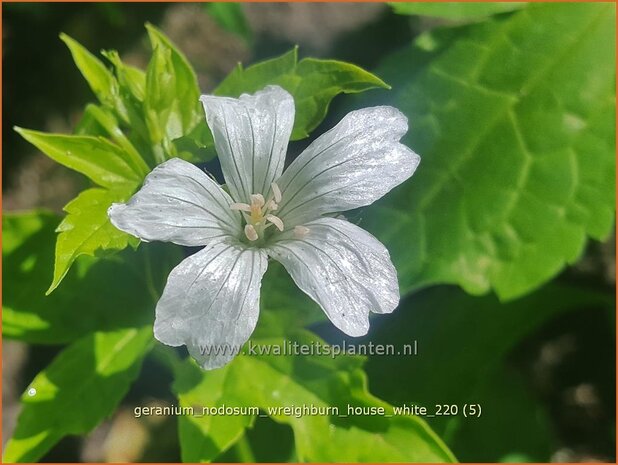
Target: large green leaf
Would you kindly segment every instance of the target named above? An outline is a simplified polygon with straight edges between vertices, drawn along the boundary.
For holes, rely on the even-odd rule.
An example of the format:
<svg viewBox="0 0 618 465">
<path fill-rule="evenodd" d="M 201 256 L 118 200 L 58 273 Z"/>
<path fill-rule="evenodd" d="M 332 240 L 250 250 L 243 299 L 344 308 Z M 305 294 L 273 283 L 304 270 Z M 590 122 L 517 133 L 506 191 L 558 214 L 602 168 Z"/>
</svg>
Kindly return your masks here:
<svg viewBox="0 0 618 465">
<path fill-rule="evenodd" d="M 68 273 L 63 285 L 51 295 L 45 297 L 45 291 L 51 279 L 54 261 L 55 230 L 61 219 L 57 215 L 43 211 L 3 214 L 3 248 L 2 253 L 4 284 L 2 315 L 2 336 L 30 343 L 55 344 L 70 342 L 93 331 L 108 331 L 116 329 L 134 327 L 152 323 L 154 306 L 170 271 L 182 258 L 180 248 L 170 244 L 152 244 L 147 247 L 142 247 L 135 253 L 124 253 L 107 260 L 95 260 L 85 257 L 78 258 L 75 265 Z"/>
<path fill-rule="evenodd" d="M 363 361 L 361 357 L 347 356 L 333 358 L 326 356 L 262 355 L 248 354 L 237 357 L 220 372 L 202 372 L 192 360 L 185 361 L 175 387 L 182 405 L 191 405 L 200 413 L 202 408 L 224 405 L 234 407 L 258 407 L 276 421 L 289 424 L 294 432 L 296 452 L 299 461 L 316 462 L 446 462 L 455 460 L 452 454 L 420 418 L 411 416 L 391 416 L 391 407 L 368 393 L 366 378 L 361 368 Z M 184 457 L 193 461 L 210 460 L 239 438 L 244 428 L 254 420 L 249 416 L 220 418 L 189 416 L 182 419 L 180 431 Z M 324 343 L 311 333 L 301 330 L 288 333 L 285 338 L 275 335 L 278 331 L 262 320 L 252 339 L 252 343 L 281 349 L 292 342 L 309 346 Z M 278 408 L 303 406 L 324 409 L 328 407 L 338 409 L 339 414 L 296 415 L 273 410 Z M 348 405 L 359 407 L 383 407 L 387 413 L 383 416 L 348 415 Z"/>
<path fill-rule="evenodd" d="M 109 188 L 120 188 L 124 187 L 135 188 L 141 181 L 145 173 L 134 164 L 134 159 L 121 147 L 103 138 L 99 137 L 53 134 L 19 128 L 14 128 L 20 135 L 56 162 L 85 175 L 98 185 Z M 103 111 L 96 114 L 104 115 Z"/>
<path fill-rule="evenodd" d="M 527 4 L 524 2 L 394 2 L 389 4 L 391 5 L 395 13 L 407 15 L 420 15 L 437 17 L 456 20 L 484 17 L 500 13 L 507 12 L 522 8 Z"/>
<path fill-rule="evenodd" d="M 256 64 L 245 69 L 239 64 L 215 90 L 215 94 L 236 97 L 243 93 L 253 93 L 268 85 L 276 84 L 284 88 L 294 96 L 296 112 L 292 140 L 304 139 L 325 117 L 331 100 L 340 93 L 357 93 L 374 88 L 389 88 L 381 79 L 357 66 L 339 61 L 308 58 L 298 61 L 296 48 L 279 57 Z"/>
<path fill-rule="evenodd" d="M 107 333 L 97 332 L 78 340 L 58 355 L 49 366 L 35 377 L 22 396 L 23 407 L 13 436 L 6 445 L 3 458 L 5 462 L 33 462 L 38 460 L 56 443 L 65 436 L 84 434 L 90 431 L 113 411 L 125 394 L 138 373 L 144 356 L 153 342 L 151 325 L 140 329 L 125 329 Z"/>
<path fill-rule="evenodd" d="M 57 228 L 58 236 L 56 244 L 56 255 L 53 279 L 47 293 L 51 293 L 62 280 L 77 257 L 81 255 L 88 255 L 92 256 L 103 251 L 121 250 L 130 245 L 137 246 L 138 240 L 113 226 L 110 221 L 107 212 L 111 204 L 115 202 L 126 202 L 133 192 L 133 189 L 110 190 L 99 188 L 92 188 L 81 192 L 78 196 L 66 205 L 64 209 L 68 214 Z"/>
<path fill-rule="evenodd" d="M 411 129 L 404 141 L 421 155 L 421 165 L 413 178 L 366 212 L 365 225 L 387 244 L 397 266 L 403 291 L 434 283 L 457 283 L 473 294 L 482 294 L 493 288 L 504 300 L 519 296 L 537 287 L 580 256 L 588 236 L 602 240 L 610 231 L 614 220 L 615 164 L 615 25 L 614 4 L 533 4 L 510 16 L 470 26 L 439 31 L 420 37 L 412 46 L 392 56 L 376 71 L 394 85 L 395 91 L 385 97 L 409 117 Z"/>
</svg>

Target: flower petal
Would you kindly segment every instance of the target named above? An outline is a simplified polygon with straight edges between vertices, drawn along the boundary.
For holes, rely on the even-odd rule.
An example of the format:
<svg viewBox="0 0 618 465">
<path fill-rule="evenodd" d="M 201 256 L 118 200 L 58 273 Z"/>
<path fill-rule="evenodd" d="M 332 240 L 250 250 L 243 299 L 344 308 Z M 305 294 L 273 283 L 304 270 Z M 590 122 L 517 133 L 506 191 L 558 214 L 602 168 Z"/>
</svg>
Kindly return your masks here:
<svg viewBox="0 0 618 465">
<path fill-rule="evenodd" d="M 267 267 L 267 254 L 263 250 L 248 248 L 229 241 L 217 241 L 181 262 L 170 274 L 162 296 L 157 305 L 154 332 L 156 338 L 163 343 L 172 346 L 186 345 L 190 353 L 204 369 L 218 368 L 231 361 L 252 333 L 258 320 L 261 279 Z"/>
<path fill-rule="evenodd" d="M 252 95 L 242 94 L 239 99 L 204 95 L 200 98 L 204 107 L 208 124 L 212 132 L 226 182 L 234 199 L 238 202 L 250 203 L 249 195 L 257 193 L 267 197 L 273 181 L 282 174 L 288 142 L 293 126 L 295 109 L 292 96 L 279 86 L 268 86 L 264 89 Z"/>
<path fill-rule="evenodd" d="M 322 307 L 333 324 L 350 336 L 360 336 L 367 333 L 369 326 L 368 316 L 370 312 L 379 313 L 391 313 L 399 303 L 399 290 L 396 272 L 386 248 L 372 235 L 347 221 L 334 218 L 322 218 L 303 225 L 309 230 L 301 237 L 295 237 L 293 231 L 286 231 L 277 242 L 269 248 L 269 254 L 275 259 L 282 263 L 300 289 L 306 293 Z"/>
<path fill-rule="evenodd" d="M 318 217 L 323 214 L 344 211 L 370 204 L 410 177 L 419 163 L 420 157 L 399 141 L 408 129 L 407 118 L 394 107 L 382 106 L 354 111 L 345 116 L 338 125 L 314 141 L 289 167 L 276 182 L 283 193 L 278 213 L 288 228 Z"/>
<path fill-rule="evenodd" d="M 195 166 L 178 158 L 174 158 L 159 165 L 147 176 L 141 189 L 125 204 L 113 204 L 108 211 L 109 218 L 114 226 L 145 241 L 165 241 L 187 246 L 197 246 L 204 245 L 214 238 L 231 235 L 241 236 L 241 218 L 239 213 L 230 209 L 232 199 L 222 188 L 205 173 Z"/>
</svg>

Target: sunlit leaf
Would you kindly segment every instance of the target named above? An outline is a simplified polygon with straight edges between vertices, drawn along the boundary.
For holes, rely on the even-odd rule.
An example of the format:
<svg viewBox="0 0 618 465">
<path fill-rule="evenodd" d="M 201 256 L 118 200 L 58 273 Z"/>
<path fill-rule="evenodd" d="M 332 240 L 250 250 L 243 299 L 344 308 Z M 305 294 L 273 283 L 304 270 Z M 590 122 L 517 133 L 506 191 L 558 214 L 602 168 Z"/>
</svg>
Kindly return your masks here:
<svg viewBox="0 0 618 465">
<path fill-rule="evenodd" d="M 139 372 L 142 360 L 152 343 L 152 327 L 125 329 L 107 333 L 97 332 L 78 340 L 58 355 L 48 367 L 38 374 L 26 389 L 22 397 L 23 406 L 13 435 L 4 448 L 4 462 L 33 462 L 38 460 L 56 443 L 65 436 L 88 433 L 112 412 L 120 401 Z"/>
<path fill-rule="evenodd" d="M 120 147 L 101 137 L 79 136 L 47 133 L 19 128 L 14 128 L 19 134 L 55 161 L 67 167 L 85 175 L 98 185 L 109 188 L 129 188 L 136 187 L 141 181 L 144 174 L 141 166 L 136 166 L 136 160 L 128 153 Z M 106 123 L 97 117 L 97 121 L 105 127 Z"/>
<path fill-rule="evenodd" d="M 136 246 L 139 241 L 135 238 L 119 230 L 112 225 L 108 218 L 107 211 L 113 202 L 124 202 L 133 194 L 132 190 L 110 190 L 99 188 L 93 188 L 81 192 L 78 196 L 66 205 L 64 209 L 68 214 L 57 228 L 58 236 L 56 244 L 56 255 L 53 280 L 47 292 L 49 294 L 55 289 L 65 276 L 75 259 L 81 255 L 88 255 L 92 256 L 105 250 L 122 250 L 130 244 Z"/>
<path fill-rule="evenodd" d="M 153 26 L 148 23 L 147 28 L 153 52 L 153 56 L 146 77 L 146 107 L 157 113 L 164 130 L 171 140 L 187 133 L 192 129 L 202 117 L 202 113 L 199 102 L 200 93 L 195 72 L 183 54 L 173 45 L 169 39 Z"/>
<path fill-rule="evenodd" d="M 584 4 L 534 4 L 506 18 L 494 19 L 470 26 L 437 31 L 420 37 L 412 46 L 388 58 L 378 70 L 395 88 L 379 102 L 392 104 L 408 115 L 411 128 L 404 141 L 421 155 L 421 164 L 414 177 L 364 213 L 363 224 L 386 243 L 397 266 L 403 292 L 433 283 L 456 283 L 475 295 L 494 289 L 504 300 L 522 295 L 542 284 L 580 256 L 588 236 L 598 239 L 606 238 L 614 222 L 615 164 L 615 100 L 614 5 L 609 3 Z M 365 99 L 356 103 L 363 106 L 378 103 Z"/>
<path fill-rule="evenodd" d="M 245 69 L 239 64 L 217 88 L 214 94 L 236 97 L 243 93 L 254 93 L 267 85 L 278 84 L 293 95 L 295 101 L 296 113 L 292 139 L 295 140 L 305 138 L 325 117 L 330 103 L 335 96 L 341 93 L 357 93 L 376 88 L 389 88 L 386 84 L 376 76 L 352 64 L 339 61 L 308 58 L 298 61 L 296 48 L 279 57 L 255 64 Z"/>
<path fill-rule="evenodd" d="M 126 119 L 127 118 L 126 109 L 120 97 L 119 92 L 118 83 L 109 69 L 97 58 L 84 47 L 66 34 L 61 34 L 60 37 L 68 47 L 78 68 L 101 103 L 115 109 L 119 115 Z"/>
<path fill-rule="evenodd" d="M 419 417 L 392 414 L 392 407 L 368 393 L 366 375 L 362 370 L 362 358 L 352 356 L 334 357 L 315 355 L 300 356 L 290 355 L 262 355 L 248 354 L 238 356 L 220 373 L 204 372 L 191 360 L 185 361 L 181 376 L 175 387 L 182 405 L 191 405 L 198 409 L 221 405 L 243 407 L 256 406 L 276 421 L 289 424 L 294 431 L 296 452 L 299 461 L 314 462 L 449 462 L 455 459 L 442 442 Z M 180 432 L 183 456 L 192 461 L 211 460 L 239 437 L 244 427 L 254 421 L 249 415 L 235 419 L 188 416 L 182 419 Z M 306 331 L 294 331 L 282 339 L 262 322 L 252 341 L 272 348 L 278 346 L 280 350 L 292 341 L 308 346 L 324 343 L 320 339 Z M 330 414 L 299 415 L 287 414 L 276 408 L 304 405 L 322 409 L 331 408 Z M 384 408 L 386 415 L 348 415 L 348 406 Z"/>
</svg>

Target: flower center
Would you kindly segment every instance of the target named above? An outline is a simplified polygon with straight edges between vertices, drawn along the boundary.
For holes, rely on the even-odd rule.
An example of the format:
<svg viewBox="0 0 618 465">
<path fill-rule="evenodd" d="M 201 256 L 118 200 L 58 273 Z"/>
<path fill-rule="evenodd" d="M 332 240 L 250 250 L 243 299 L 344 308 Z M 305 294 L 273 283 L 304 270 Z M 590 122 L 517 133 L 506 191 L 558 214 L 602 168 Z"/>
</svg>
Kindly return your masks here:
<svg viewBox="0 0 618 465">
<path fill-rule="evenodd" d="M 246 222 L 244 229 L 244 234 L 249 241 L 254 242 L 259 239 L 263 239 L 267 228 L 273 225 L 280 231 L 284 231 L 284 225 L 281 219 L 271 212 L 278 210 L 278 204 L 281 200 L 281 191 L 275 183 L 271 183 L 271 193 L 266 201 L 262 194 L 257 193 L 250 196 L 250 203 L 234 203 L 230 205 L 230 208 L 241 212 Z"/>
</svg>

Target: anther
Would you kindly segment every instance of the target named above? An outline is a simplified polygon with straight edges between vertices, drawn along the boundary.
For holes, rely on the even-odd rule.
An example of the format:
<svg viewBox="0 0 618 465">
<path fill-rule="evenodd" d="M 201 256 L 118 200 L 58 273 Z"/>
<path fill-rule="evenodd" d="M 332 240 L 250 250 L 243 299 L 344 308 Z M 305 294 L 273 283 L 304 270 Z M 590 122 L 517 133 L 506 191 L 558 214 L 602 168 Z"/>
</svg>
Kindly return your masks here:
<svg viewBox="0 0 618 465">
<path fill-rule="evenodd" d="M 272 184 L 271 182 L 271 188 L 273 192 L 274 198 L 276 203 L 280 203 L 282 198 L 282 195 L 280 190 L 278 186 L 274 181 Z"/>
<path fill-rule="evenodd" d="M 253 194 L 250 196 L 251 200 L 251 206 L 261 208 L 264 206 L 265 202 L 264 198 L 261 194 L 257 193 L 259 194 Z"/>
<path fill-rule="evenodd" d="M 275 215 L 269 214 L 267 216 L 266 214 L 266 219 L 273 224 L 280 230 L 278 231 L 283 231 L 284 229 L 284 225 L 281 219 Z"/>
<path fill-rule="evenodd" d="M 243 203 L 233 203 L 229 205 L 232 210 L 236 210 L 248 212 L 252 211 L 250 205 Z"/>
<path fill-rule="evenodd" d="M 249 241 L 255 241 L 258 239 L 258 235 L 253 225 L 249 224 L 247 224 L 244 229 L 245 235 Z"/>
<path fill-rule="evenodd" d="M 310 229 L 304 226 L 298 225 L 294 227 L 294 234 L 295 238 L 300 239 L 301 239 L 308 235 L 310 231 Z"/>
</svg>

